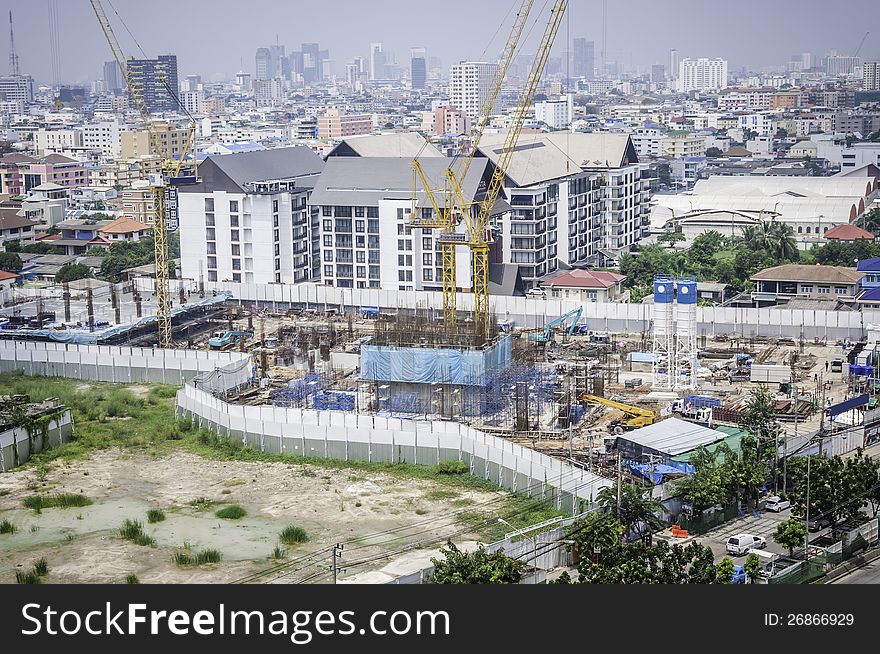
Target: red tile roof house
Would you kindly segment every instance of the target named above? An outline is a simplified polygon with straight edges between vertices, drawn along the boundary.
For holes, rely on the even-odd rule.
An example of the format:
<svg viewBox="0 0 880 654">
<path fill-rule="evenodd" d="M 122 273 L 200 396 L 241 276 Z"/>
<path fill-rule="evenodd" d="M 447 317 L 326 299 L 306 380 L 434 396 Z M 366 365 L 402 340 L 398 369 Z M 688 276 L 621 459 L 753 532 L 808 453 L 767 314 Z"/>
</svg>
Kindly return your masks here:
<svg viewBox="0 0 880 654">
<path fill-rule="evenodd" d="M 872 233 L 850 223 L 835 226 L 824 233 L 825 240 L 844 242 L 854 242 L 858 240 L 865 240 L 874 241 L 875 237 Z"/>
<path fill-rule="evenodd" d="M 110 243 L 123 240 L 138 241 L 150 235 L 152 231 L 152 226 L 138 222 L 126 217 L 121 217 L 98 229 L 99 236 Z"/>
<path fill-rule="evenodd" d="M 14 287 L 19 276 L 17 274 L 1 270 L 0 271 L 0 291 L 10 288 Z"/>
<path fill-rule="evenodd" d="M 545 290 L 550 298 L 577 300 L 583 303 L 590 302 L 608 302 L 621 301 L 624 294 L 622 284 L 626 277 L 616 273 L 583 269 L 571 269 L 557 274 L 545 280 L 540 283 L 541 288 Z"/>
</svg>

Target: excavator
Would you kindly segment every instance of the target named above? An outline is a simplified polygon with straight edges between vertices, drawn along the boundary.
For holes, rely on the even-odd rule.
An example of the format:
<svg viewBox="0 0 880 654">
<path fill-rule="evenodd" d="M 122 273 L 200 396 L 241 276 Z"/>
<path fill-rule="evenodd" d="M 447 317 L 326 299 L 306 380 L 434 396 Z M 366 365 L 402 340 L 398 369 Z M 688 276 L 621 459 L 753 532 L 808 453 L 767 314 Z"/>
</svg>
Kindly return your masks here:
<svg viewBox="0 0 880 654">
<path fill-rule="evenodd" d="M 579 325 L 578 323 L 582 314 L 583 308 L 579 307 L 547 323 L 543 332 L 534 335 L 530 335 L 530 339 L 543 344 L 547 343 L 552 339 L 553 329 L 561 325 L 564 326 L 567 321 L 571 320 L 570 326 L 566 328 L 566 333 L 569 338 L 575 333 L 587 329 L 586 325 Z"/>
<path fill-rule="evenodd" d="M 622 411 L 628 417 L 622 420 L 613 422 L 609 427 L 610 431 L 618 436 L 626 430 L 648 426 L 654 423 L 657 418 L 656 413 L 651 410 L 629 405 L 602 397 L 589 394 L 582 394 L 580 397 L 581 402 L 602 405 Z"/>
</svg>

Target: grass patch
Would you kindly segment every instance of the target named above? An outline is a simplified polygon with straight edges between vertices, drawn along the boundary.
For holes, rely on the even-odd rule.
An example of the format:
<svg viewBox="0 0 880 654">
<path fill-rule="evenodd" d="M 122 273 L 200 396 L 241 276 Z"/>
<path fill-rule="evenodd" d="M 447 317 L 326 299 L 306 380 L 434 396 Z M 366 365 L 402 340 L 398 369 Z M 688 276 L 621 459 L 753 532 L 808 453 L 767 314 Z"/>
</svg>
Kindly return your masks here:
<svg viewBox="0 0 880 654">
<path fill-rule="evenodd" d="M 519 494 L 511 494 L 501 507 L 490 512 L 482 511 L 463 511 L 460 515 L 460 522 L 468 526 L 488 542 L 502 540 L 506 533 L 557 517 L 569 515 L 565 512 L 559 510 L 546 501 Z M 510 524 L 499 523 L 499 518 L 504 520 Z"/>
<path fill-rule="evenodd" d="M 280 535 L 280 542 L 286 545 L 294 545 L 306 542 L 309 540 L 306 531 L 301 527 L 290 525 L 283 529 Z"/>
<path fill-rule="evenodd" d="M 287 558 L 287 550 L 283 548 L 276 546 L 271 554 L 268 558 L 275 560 L 282 560 Z"/>
<path fill-rule="evenodd" d="M 223 487 L 231 487 L 238 486 L 246 484 L 246 481 L 241 479 L 232 479 L 234 480 L 229 480 L 223 483 Z"/>
<path fill-rule="evenodd" d="M 81 494 L 63 493 L 52 495 L 35 495 L 24 498 L 23 503 L 25 507 L 33 510 L 39 514 L 43 509 L 55 507 L 62 508 L 80 507 L 87 506 L 92 504 L 92 500 Z"/>
<path fill-rule="evenodd" d="M 33 585 L 41 583 L 40 577 L 33 570 L 27 571 L 22 571 L 16 570 L 15 574 L 16 584 Z"/>
<path fill-rule="evenodd" d="M 460 508 L 468 506 L 475 504 L 475 500 L 468 498 L 462 498 L 453 500 L 450 504 L 454 507 Z"/>
<path fill-rule="evenodd" d="M 47 562 L 45 558 L 40 558 L 34 565 L 34 571 L 38 576 L 42 577 L 48 575 L 48 566 Z"/>
<path fill-rule="evenodd" d="M 0 534 L 13 534 L 17 531 L 17 527 L 12 523 L 5 519 L 0 523 Z"/>
<path fill-rule="evenodd" d="M 203 511 L 210 510 L 215 503 L 215 502 L 204 497 L 199 497 L 190 501 L 189 505 L 198 511 Z"/>
<path fill-rule="evenodd" d="M 134 574 L 130 574 L 125 577 L 124 582 L 125 584 L 134 585 L 140 584 L 139 578 Z"/>
<path fill-rule="evenodd" d="M 239 519 L 247 515 L 246 510 L 237 505 L 229 505 L 215 512 L 215 516 L 222 519 L 235 520 Z"/>
<path fill-rule="evenodd" d="M 0 489 L 0 497 L 3 497 L 8 495 L 11 494 L 11 490 L 9 489 Z"/>
<path fill-rule="evenodd" d="M 120 536 L 124 539 L 142 546 L 155 546 L 155 540 L 144 532 L 142 522 L 126 519 L 119 531 Z"/>
<path fill-rule="evenodd" d="M 157 523 L 165 520 L 166 516 L 163 510 L 159 509 L 149 509 L 147 512 L 147 519 L 148 523 Z"/>
<path fill-rule="evenodd" d="M 424 493 L 424 498 L 431 501 L 439 501 L 458 498 L 461 495 L 455 490 L 439 488 L 440 489 L 432 489 Z"/>
<path fill-rule="evenodd" d="M 219 563 L 222 559 L 222 552 L 215 549 L 207 549 L 201 551 L 194 555 L 187 552 L 176 552 L 173 556 L 174 563 L 179 566 L 196 566 L 211 563 Z"/>
<path fill-rule="evenodd" d="M 445 475 L 463 475 L 469 473 L 469 468 L 467 464 L 462 461 L 455 460 L 441 461 L 435 468 L 438 474 Z"/>
</svg>

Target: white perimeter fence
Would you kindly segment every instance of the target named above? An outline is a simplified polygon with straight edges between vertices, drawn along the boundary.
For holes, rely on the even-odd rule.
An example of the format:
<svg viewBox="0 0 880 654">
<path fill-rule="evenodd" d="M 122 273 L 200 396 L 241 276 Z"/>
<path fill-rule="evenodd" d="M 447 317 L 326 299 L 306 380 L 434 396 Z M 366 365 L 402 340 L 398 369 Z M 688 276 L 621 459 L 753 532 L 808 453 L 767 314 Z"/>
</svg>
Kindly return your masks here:
<svg viewBox="0 0 880 654">
<path fill-rule="evenodd" d="M 861 339 L 866 324 L 880 323 L 880 310 L 832 311 L 765 308 L 760 309 L 744 308 L 697 307 L 698 335 L 714 336 L 721 333 L 742 337 L 804 338 L 810 341 L 818 340 Z M 205 293 L 228 291 L 233 294 L 233 301 L 256 304 L 274 311 L 284 311 L 295 306 L 325 310 L 329 308 L 356 313 L 362 307 L 378 307 L 383 311 L 394 312 L 399 309 L 442 308 L 442 295 L 438 292 L 410 291 L 390 291 L 374 289 L 346 289 L 308 283 L 296 284 L 253 284 L 205 282 Z M 543 328 L 547 321 L 583 306 L 583 319 L 593 331 L 638 333 L 651 330 L 653 305 L 647 304 L 599 303 L 580 304 L 576 301 L 504 296 L 491 296 L 491 308 L 499 320 L 513 320 L 516 326 L 527 328 Z M 468 293 L 457 293 L 456 300 L 459 311 L 473 310 L 473 295 Z M 196 291 L 199 285 L 191 280 L 172 280 L 175 292 L 181 285 L 185 290 Z M 153 279 L 140 278 L 134 281 L 141 291 L 152 292 Z"/>
<path fill-rule="evenodd" d="M 413 464 L 434 465 L 447 460 L 463 461 L 472 473 L 510 490 L 553 502 L 558 508 L 574 513 L 611 482 L 567 463 L 456 422 L 403 419 L 346 412 L 306 410 L 268 406 L 244 406 L 227 403 L 221 396 L 227 391 L 248 383 L 253 373 L 250 357 L 241 353 L 4 341 L 0 341 L 0 372 L 22 371 L 26 375 L 60 376 L 80 380 L 131 383 L 143 381 L 185 385 L 177 394 L 177 414 L 264 452 L 371 462 L 403 462 Z"/>
</svg>

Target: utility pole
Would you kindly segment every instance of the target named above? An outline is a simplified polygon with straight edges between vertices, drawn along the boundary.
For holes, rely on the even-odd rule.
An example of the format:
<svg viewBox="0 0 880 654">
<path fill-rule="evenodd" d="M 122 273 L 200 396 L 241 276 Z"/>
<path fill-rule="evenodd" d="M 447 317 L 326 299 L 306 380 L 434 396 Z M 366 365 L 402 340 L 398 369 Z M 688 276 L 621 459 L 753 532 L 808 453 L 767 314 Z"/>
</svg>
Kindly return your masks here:
<svg viewBox="0 0 880 654">
<path fill-rule="evenodd" d="M 809 553 L 808 549 L 809 545 L 809 520 L 810 498 L 810 463 L 812 455 L 808 453 L 807 460 L 807 480 L 806 499 L 805 522 L 806 530 L 804 548 L 804 561 L 808 560 Z"/>
<path fill-rule="evenodd" d="M 69 284 L 65 282 L 64 285 L 63 299 L 64 299 L 65 322 L 71 322 L 71 316 L 70 303 L 71 297 L 70 293 Z"/>
<path fill-rule="evenodd" d="M 622 480 L 621 453 L 618 448 L 617 467 L 617 514 L 619 517 L 621 502 L 621 490 Z"/>
<path fill-rule="evenodd" d="M 332 552 L 332 574 L 333 584 L 337 584 L 337 573 L 338 569 L 337 564 L 337 559 L 341 557 L 344 546 L 345 545 L 338 543 L 334 545 Z"/>
<path fill-rule="evenodd" d="M 90 283 L 87 288 L 87 311 L 89 330 L 91 332 L 93 332 L 95 327 L 94 322 L 93 295 L 93 292 Z"/>
</svg>

